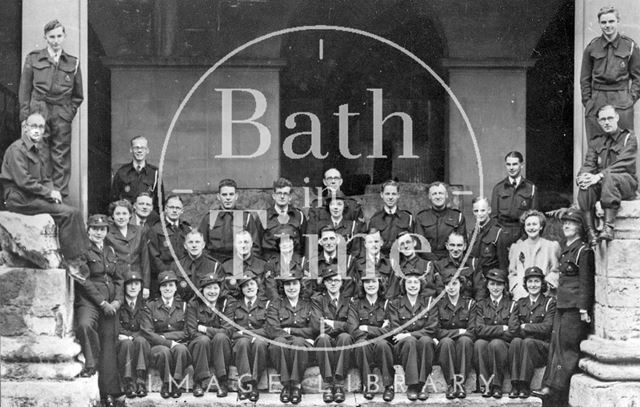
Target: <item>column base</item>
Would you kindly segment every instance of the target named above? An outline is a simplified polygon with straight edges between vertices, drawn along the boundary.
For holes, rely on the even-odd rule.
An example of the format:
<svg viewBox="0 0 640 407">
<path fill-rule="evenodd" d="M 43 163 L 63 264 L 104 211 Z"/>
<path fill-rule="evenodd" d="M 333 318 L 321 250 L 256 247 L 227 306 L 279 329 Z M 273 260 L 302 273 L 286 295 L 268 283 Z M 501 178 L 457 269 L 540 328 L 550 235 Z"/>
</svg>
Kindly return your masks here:
<svg viewBox="0 0 640 407">
<path fill-rule="evenodd" d="M 609 382 L 599 380 L 593 377 L 583 374 L 577 374 L 572 377 L 569 398 L 569 405 L 572 407 L 593 407 L 614 406 L 619 407 L 634 406 L 640 404 L 640 381 L 632 381 L 628 382 L 616 381 Z"/>
</svg>

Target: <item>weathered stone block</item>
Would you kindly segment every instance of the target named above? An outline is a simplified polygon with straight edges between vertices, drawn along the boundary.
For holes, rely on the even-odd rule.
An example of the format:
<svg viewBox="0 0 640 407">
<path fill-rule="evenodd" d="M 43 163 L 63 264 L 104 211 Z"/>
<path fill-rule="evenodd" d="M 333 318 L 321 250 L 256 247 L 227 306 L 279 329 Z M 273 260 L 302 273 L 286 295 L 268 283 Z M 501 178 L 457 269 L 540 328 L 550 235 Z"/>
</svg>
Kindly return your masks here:
<svg viewBox="0 0 640 407">
<path fill-rule="evenodd" d="M 18 268 L 0 269 L 0 287 L 2 287 L 2 295 L 0 299 L 0 336 L 14 336 L 26 334 L 43 334 L 53 336 L 64 332 L 64 326 L 70 326 L 69 321 L 64 321 L 67 316 L 67 311 L 72 306 L 68 304 L 70 300 L 67 295 L 67 281 L 66 272 L 62 269 L 51 269 L 45 270 Z"/>
<path fill-rule="evenodd" d="M 46 363 L 26 363 L 18 362 L 16 363 L 3 361 L 2 366 L 2 379 L 29 380 L 74 380 L 80 373 L 83 367 L 82 363 L 76 362 Z"/>
<path fill-rule="evenodd" d="M 3 361 L 16 362 L 66 362 L 73 361 L 81 351 L 80 345 L 70 338 L 62 338 L 40 335 L 42 336 L 35 336 L 0 337 L 0 356 Z"/>
<path fill-rule="evenodd" d="M 640 200 L 626 200 L 621 202 L 621 204 L 617 214 L 617 219 L 626 218 L 640 218 Z"/>
<path fill-rule="evenodd" d="M 614 340 L 626 340 L 634 338 L 640 338 L 640 307 L 610 307 L 597 302 L 594 308 L 595 318 L 595 334 L 602 338 Z"/>
<path fill-rule="evenodd" d="M 0 264 L 9 267 L 35 267 L 43 269 L 50 269 L 59 267 L 61 258 L 58 252 L 58 245 L 56 237 L 56 226 L 51 215 L 43 214 L 30 216 L 18 214 L 12 212 L 2 211 L 0 215 Z"/>
<path fill-rule="evenodd" d="M 633 339 L 622 341 L 607 340 L 591 334 L 588 339 L 581 342 L 580 347 L 581 351 L 587 354 L 592 358 L 607 363 L 640 363 L 640 339 Z"/>
<path fill-rule="evenodd" d="M 640 381 L 640 363 L 628 363 L 624 364 L 614 363 L 603 363 L 590 358 L 582 358 L 579 363 L 579 367 L 586 373 L 600 380 L 610 381 L 614 381 L 618 380 L 623 381 Z"/>
<path fill-rule="evenodd" d="M 640 382 L 619 382 L 621 381 L 607 382 L 601 381 L 584 374 L 577 374 L 572 377 L 571 382 L 571 388 L 569 396 L 569 405 L 573 407 L 602 407 L 606 406 L 625 407 L 637 406 L 640 402 Z"/>
<path fill-rule="evenodd" d="M 71 382 L 49 381 L 3 381 L 0 385 L 2 389 L 0 404 L 3 407 L 22 407 L 26 406 L 33 407 L 85 407 L 99 405 L 100 397 L 97 382 L 97 377 L 83 379 L 76 379 Z"/>
<path fill-rule="evenodd" d="M 596 276 L 595 281 L 595 295 L 596 301 L 602 304 L 606 304 L 609 306 L 634 308 L 638 306 L 638 300 L 640 297 L 640 279 L 636 278 L 620 278 Z"/>
<path fill-rule="evenodd" d="M 608 277 L 633 278 L 640 278 L 640 250 L 640 240 L 625 240 L 615 239 L 609 243 L 606 251 L 596 251 L 597 257 L 602 257 L 601 267 L 596 267 L 596 274 Z"/>
</svg>

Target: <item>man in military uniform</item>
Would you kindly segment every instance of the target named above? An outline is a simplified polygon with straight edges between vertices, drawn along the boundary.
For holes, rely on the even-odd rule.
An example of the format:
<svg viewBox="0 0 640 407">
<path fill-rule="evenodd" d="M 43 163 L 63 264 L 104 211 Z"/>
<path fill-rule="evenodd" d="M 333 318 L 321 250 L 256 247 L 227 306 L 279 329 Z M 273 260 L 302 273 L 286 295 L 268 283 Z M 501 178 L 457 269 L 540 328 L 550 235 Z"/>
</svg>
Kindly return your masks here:
<svg viewBox="0 0 640 407">
<path fill-rule="evenodd" d="M 200 224 L 199 229 L 204 237 L 208 254 L 223 263 L 227 260 L 233 257 L 233 251 L 234 237 L 236 233 L 242 230 L 246 230 L 251 234 L 253 242 L 252 252 L 256 255 L 261 255 L 261 234 L 262 228 L 259 221 L 248 211 L 242 213 L 241 225 L 237 229 L 234 225 L 234 216 L 232 211 L 241 209 L 236 207 L 238 198 L 237 189 L 237 183 L 231 179 L 224 179 L 219 182 L 218 188 L 218 192 L 216 196 L 219 204 L 218 210 L 209 210 L 203 217 Z"/>
<path fill-rule="evenodd" d="M 582 102 L 585 108 L 586 130 L 589 141 L 601 131 L 597 119 L 597 112 L 603 105 L 611 105 L 616 108 L 620 116 L 620 126 L 626 129 L 633 129 L 634 115 L 633 106 L 640 96 L 640 49 L 637 43 L 630 38 L 619 33 L 618 28 L 620 20 L 618 9 L 610 6 L 601 7 L 597 15 L 602 35 L 593 39 L 584 50 L 582 64 L 580 80 L 582 95 Z"/>
<path fill-rule="evenodd" d="M 179 260 L 180 265 L 195 286 L 203 276 L 212 275 L 223 276 L 222 264 L 204 252 L 205 243 L 201 233 L 196 230 L 191 230 L 184 238 L 184 249 L 185 253 Z M 194 293 L 190 286 L 184 280 L 177 264 L 173 264 L 171 268 L 179 278 L 178 294 L 186 301 L 193 297 Z"/>
<path fill-rule="evenodd" d="M 486 296 L 486 280 L 482 271 L 479 266 L 478 259 L 470 256 L 461 268 L 461 264 L 467 249 L 467 243 L 465 237 L 457 232 L 452 231 L 447 240 L 446 246 L 448 253 L 447 257 L 434 262 L 435 269 L 443 280 L 454 274 L 460 269 L 460 276 L 464 277 L 464 282 L 461 286 L 460 295 L 469 297 L 478 301 Z"/>
<path fill-rule="evenodd" d="M 358 220 L 349 220 L 344 217 L 344 213 L 347 208 L 347 197 L 341 191 L 337 191 L 334 196 L 327 200 L 327 207 L 331 217 L 327 219 L 320 220 L 317 233 L 326 226 L 330 226 L 335 230 L 341 241 L 345 243 L 347 252 L 352 255 L 358 256 L 362 247 L 362 241 L 358 238 L 353 239 L 353 236 L 359 234 L 366 225 Z M 313 233 L 308 230 L 307 233 Z"/>
<path fill-rule="evenodd" d="M 49 131 L 50 152 L 52 171 L 51 176 L 53 185 L 61 194 L 64 199 L 68 196 L 68 187 L 71 169 L 70 153 L 71 149 L 71 123 L 83 99 L 82 81 L 78 59 L 62 50 L 66 34 L 64 26 L 57 20 L 53 20 L 44 25 L 44 37 L 47 43 L 47 48 L 40 50 L 35 50 L 28 54 L 24 65 L 19 88 L 20 119 L 23 123 L 31 113 L 39 113 L 45 118 Z"/>
<path fill-rule="evenodd" d="M 449 194 L 448 193 L 447 185 L 441 182 L 435 182 L 428 186 L 428 196 L 431 206 L 430 208 L 420 211 L 416 216 L 416 233 L 420 234 L 428 240 L 431 247 L 431 252 L 439 259 L 447 257 L 446 241 L 451 232 L 454 231 L 466 236 L 466 222 L 464 216 L 459 210 L 448 207 Z"/>
<path fill-rule="evenodd" d="M 130 151 L 133 157 L 132 162 L 125 164 L 118 169 L 113 178 L 111 190 L 111 201 L 113 202 L 123 198 L 133 202 L 140 192 L 146 191 L 152 194 L 154 205 L 154 209 L 158 210 L 159 206 L 157 199 L 157 188 L 164 188 L 159 183 L 157 167 L 147 162 L 147 157 L 149 153 L 148 140 L 144 137 L 139 135 L 132 138 L 130 142 Z"/>
<path fill-rule="evenodd" d="M 301 270 L 308 270 L 308 259 L 294 251 L 294 242 L 287 236 L 279 236 L 277 241 L 280 252 L 279 255 L 271 257 L 265 265 L 265 280 L 268 282 L 265 287 L 266 293 L 266 297 L 271 300 L 275 300 L 283 295 L 283 288 L 281 283 L 274 279 L 283 274 L 292 273 L 294 269 Z M 303 299 L 310 297 L 303 292 L 302 295 Z"/>
<path fill-rule="evenodd" d="M 379 231 L 375 230 L 371 230 L 364 238 L 364 251 L 361 257 L 358 257 L 353 264 L 354 270 L 349 274 L 357 276 L 354 284 L 357 288 L 355 291 L 355 296 L 360 297 L 362 293 L 362 284 L 359 278 L 367 273 L 371 274 L 378 273 L 381 277 L 383 286 L 387 287 L 390 280 L 394 272 L 392 268 L 389 258 L 385 256 L 381 253 L 381 248 L 383 244 Z"/>
<path fill-rule="evenodd" d="M 291 205 L 291 198 L 292 184 L 288 179 L 280 178 L 273 183 L 273 192 L 272 197 L 275 204 L 267 209 L 267 223 L 262 238 L 262 247 L 264 258 L 268 259 L 279 254 L 279 249 L 277 240 L 277 236 L 285 234 L 289 236 L 294 242 L 295 251 L 302 254 L 304 249 L 304 234 L 306 233 L 307 221 L 305 216 L 301 210 Z"/>
<path fill-rule="evenodd" d="M 473 213 L 476 219 L 476 224 L 473 231 L 470 232 L 469 239 L 477 232 L 471 251 L 470 255 L 477 259 L 480 270 L 485 274 L 492 268 L 508 269 L 508 260 L 507 239 L 501 226 L 499 226 L 496 219 L 491 217 L 491 206 L 487 197 L 480 196 L 473 199 L 472 204 Z"/>
<path fill-rule="evenodd" d="M 417 255 L 416 248 L 417 243 L 416 238 L 406 231 L 399 233 L 398 240 L 400 255 L 399 265 L 400 273 L 396 271 L 397 266 L 393 267 L 394 261 L 392 257 L 391 262 L 394 272 L 386 288 L 385 296 L 389 299 L 393 299 L 402 294 L 401 288 L 404 284 L 404 277 L 410 275 L 421 275 L 421 287 L 420 296 L 425 298 L 438 295 L 444 288 L 440 276 L 435 269 L 433 262 L 424 259 Z"/>
<path fill-rule="evenodd" d="M 594 225 L 594 209 L 598 199 L 604 211 L 605 219 L 605 226 L 599 237 L 601 240 L 610 241 L 613 237 L 614 221 L 621 200 L 633 198 L 638 187 L 636 175 L 637 141 L 632 131 L 619 128 L 618 124 L 619 116 L 614 107 L 610 105 L 605 105 L 598 112 L 598 120 L 603 132 L 594 137 L 589 143 L 584 163 L 577 176 L 576 181 L 579 188 L 577 200 L 580 208 L 583 212 L 588 241 L 593 246 L 597 245 L 597 237 Z"/>
<path fill-rule="evenodd" d="M 325 225 L 319 232 L 319 243 L 322 248 L 321 253 L 309 261 L 314 261 L 317 267 L 314 274 L 309 270 L 311 279 L 303 280 L 303 291 L 300 295 L 304 298 L 308 298 L 318 293 L 318 286 L 314 280 L 325 273 L 326 269 L 335 267 L 341 272 L 341 276 L 345 281 L 341 284 L 343 295 L 351 297 L 356 294 L 356 277 L 353 273 L 353 267 L 354 257 L 345 253 L 343 258 L 338 249 L 338 235 L 335 230 L 330 225 Z M 308 268 L 312 265 L 309 263 Z"/>
<path fill-rule="evenodd" d="M 371 218 L 367 230 L 374 228 L 380 233 L 383 243 L 381 250 L 384 255 L 389 255 L 392 246 L 401 231 L 414 232 L 415 225 L 412 214 L 408 211 L 399 209 L 398 204 L 400 197 L 399 184 L 394 181 L 388 181 L 383 184 L 380 195 L 383 201 L 384 205 L 383 209 L 375 213 Z"/>
<path fill-rule="evenodd" d="M 506 234 L 507 246 L 509 246 L 520 238 L 522 233 L 520 222 L 520 216 L 529 209 L 538 209 L 539 205 L 538 200 L 537 188 L 532 182 L 524 178 L 521 173 L 524 166 L 524 159 L 521 153 L 517 151 L 511 151 L 505 157 L 505 165 L 507 173 L 507 177 L 496 184 L 493 188 L 491 202 L 491 216 L 495 218 Z"/>
<path fill-rule="evenodd" d="M 261 258 L 253 254 L 251 250 L 253 244 L 251 234 L 247 231 L 242 231 L 235 234 L 234 246 L 235 254 L 233 258 L 229 259 L 223 263 L 223 271 L 225 275 L 225 281 L 222 287 L 223 289 L 222 295 L 226 295 L 237 299 L 241 299 L 242 293 L 237 283 L 237 279 L 244 275 L 254 275 L 259 288 L 259 295 L 260 299 L 268 299 L 268 293 L 275 291 L 275 282 L 271 276 L 265 275 L 266 262 Z"/>
</svg>

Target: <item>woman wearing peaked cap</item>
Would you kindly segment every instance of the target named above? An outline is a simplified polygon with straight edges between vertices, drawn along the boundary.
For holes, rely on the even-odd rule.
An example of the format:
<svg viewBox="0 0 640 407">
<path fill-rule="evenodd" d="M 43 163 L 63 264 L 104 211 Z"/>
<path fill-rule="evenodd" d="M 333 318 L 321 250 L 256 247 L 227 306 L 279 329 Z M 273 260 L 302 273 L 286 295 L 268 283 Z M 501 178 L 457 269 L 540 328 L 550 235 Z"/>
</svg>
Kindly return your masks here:
<svg viewBox="0 0 640 407">
<path fill-rule="evenodd" d="M 142 296 L 142 274 L 136 271 L 127 271 L 124 278 L 124 303 L 120 308 L 118 314 L 120 326 L 118 337 L 117 350 L 120 375 L 124 382 L 125 394 L 128 398 L 143 397 L 147 395 L 146 381 L 149 362 L 150 346 L 142 333 L 140 325 L 146 304 Z"/>
<path fill-rule="evenodd" d="M 567 240 L 561 254 L 559 271 L 560 275 L 557 293 L 556 312 L 553 325 L 547 367 L 543 380 L 543 388 L 533 394 L 539 397 L 561 397 L 566 396 L 571 377 L 577 371 L 580 354 L 579 345 L 581 341 L 587 337 L 591 320 L 589 314 L 593 308 L 594 288 L 594 253 L 584 241 L 584 230 L 582 212 L 573 210 L 563 216 L 563 232 Z"/>
<path fill-rule="evenodd" d="M 151 356 L 152 366 L 159 370 L 162 383 L 160 394 L 163 399 L 171 397 L 178 398 L 183 394 L 179 385 L 184 378 L 185 369 L 191 364 L 191 356 L 185 344 L 187 337 L 184 327 L 186 305 L 176 294 L 178 278 L 172 271 L 164 271 L 159 274 L 160 297 L 148 303 L 144 313 L 141 325 L 144 335 L 151 345 Z"/>
<path fill-rule="evenodd" d="M 225 316 L 234 322 L 235 327 L 225 322 L 228 334 L 233 343 L 233 358 L 237 369 L 239 386 L 238 395 L 238 400 L 249 400 L 255 403 L 259 398 L 258 383 L 266 368 L 267 362 L 267 343 L 262 337 L 266 336 L 266 327 L 267 311 L 270 301 L 258 294 L 261 289 L 256 275 L 246 273 L 242 279 L 238 279 L 237 283 L 242 293 L 242 299 L 235 301 L 226 307 Z M 257 335 L 252 336 L 249 332 Z"/>
<path fill-rule="evenodd" d="M 480 388 L 483 397 L 501 398 L 504 374 L 507 370 L 507 359 L 509 343 L 513 337 L 514 333 L 509 327 L 509 320 L 510 314 L 514 308 L 514 302 L 510 300 L 505 288 L 508 281 L 506 271 L 498 269 L 493 269 L 488 272 L 486 277 L 489 296 L 478 302 L 476 308 L 476 335 L 477 339 L 474 345 L 476 372 L 479 377 Z"/>
<path fill-rule="evenodd" d="M 284 297 L 274 301 L 269 305 L 267 312 L 267 336 L 283 345 L 269 345 L 269 352 L 272 365 L 280 375 L 280 379 L 283 385 L 280 397 L 281 402 L 286 403 L 298 404 L 301 400 L 301 384 L 305 370 L 308 364 L 309 352 L 302 350 L 292 350 L 286 345 L 291 345 L 308 348 L 312 347 L 317 333 L 312 322 L 313 314 L 313 308 L 310 301 L 302 299 L 300 295 L 302 272 L 298 267 L 288 273 L 277 278 L 284 283 Z"/>
<path fill-rule="evenodd" d="M 190 301 L 187 307 L 186 320 L 186 331 L 190 341 L 188 346 L 191 353 L 194 365 L 194 379 L 193 396 L 198 397 L 203 396 L 206 389 L 210 388 L 212 373 L 216 376 L 217 397 L 226 397 L 228 393 L 227 386 L 228 369 L 231 359 L 231 343 L 221 317 L 214 309 L 223 315 L 227 304 L 227 298 L 220 296 L 221 286 L 225 277 L 214 274 L 209 274 L 200 278 L 199 285 L 204 300 L 198 295 Z"/>
<path fill-rule="evenodd" d="M 116 268 L 116 255 L 113 249 L 104 244 L 108 224 L 106 215 L 92 215 L 88 221 L 88 235 L 91 243 L 86 255 L 89 276 L 83 284 L 75 282 L 75 288 L 76 335 L 80 342 L 85 359 L 85 366 L 80 375 L 84 377 L 92 376 L 98 369 L 98 384 L 102 398 L 107 406 L 115 406 L 115 398 L 121 394 L 116 356 L 117 319 L 116 313 L 123 301 L 122 286 L 122 277 Z"/>
</svg>

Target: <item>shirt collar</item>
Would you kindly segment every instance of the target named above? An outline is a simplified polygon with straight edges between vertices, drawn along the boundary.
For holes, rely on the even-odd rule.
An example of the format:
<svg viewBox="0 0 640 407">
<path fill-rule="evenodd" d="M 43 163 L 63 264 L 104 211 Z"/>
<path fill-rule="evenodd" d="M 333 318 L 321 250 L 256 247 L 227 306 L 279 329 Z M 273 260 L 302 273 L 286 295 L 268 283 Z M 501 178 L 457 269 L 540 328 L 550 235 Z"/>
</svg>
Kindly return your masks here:
<svg viewBox="0 0 640 407">
<path fill-rule="evenodd" d="M 163 298 L 161 298 L 162 301 L 164 306 L 170 309 L 172 306 L 174 299 L 172 299 L 169 301 L 167 301 Z"/>
<path fill-rule="evenodd" d="M 48 54 L 57 62 L 58 62 L 59 58 L 62 53 L 62 50 L 58 51 L 57 53 L 52 49 L 49 47 L 47 47 Z"/>
<path fill-rule="evenodd" d="M 503 295 L 502 295 L 496 299 L 495 300 L 491 297 L 489 297 L 493 304 L 494 300 L 498 305 L 500 303 L 503 297 Z"/>
<path fill-rule="evenodd" d="M 509 183 L 513 185 L 514 179 L 516 182 L 516 187 L 520 185 L 522 180 L 522 176 L 521 175 L 516 178 L 515 179 L 509 176 L 508 179 L 509 179 Z"/>
<path fill-rule="evenodd" d="M 274 205 L 274 209 L 277 214 L 288 214 L 289 208 L 289 206 L 286 207 L 285 210 L 280 210 L 278 206 L 276 205 Z"/>
<path fill-rule="evenodd" d="M 392 208 L 391 209 L 389 208 L 385 205 L 384 207 L 384 211 L 388 214 L 393 215 L 397 212 L 397 206 L 395 206 Z"/>
</svg>

